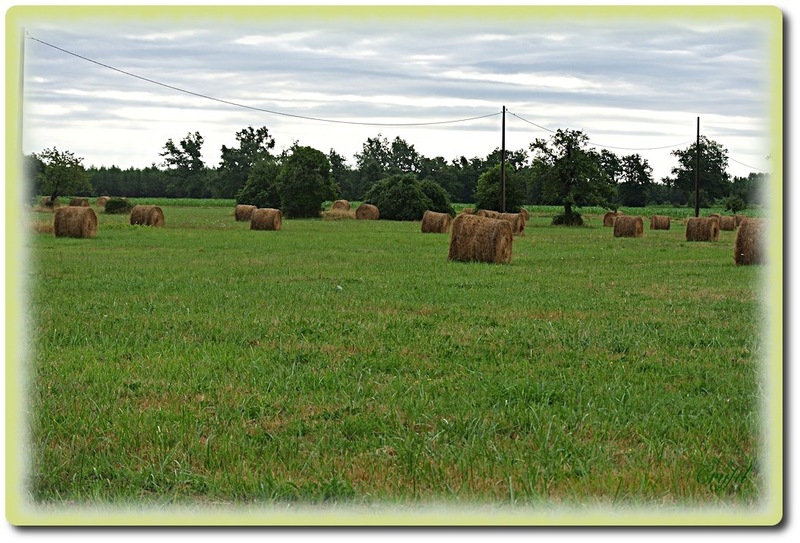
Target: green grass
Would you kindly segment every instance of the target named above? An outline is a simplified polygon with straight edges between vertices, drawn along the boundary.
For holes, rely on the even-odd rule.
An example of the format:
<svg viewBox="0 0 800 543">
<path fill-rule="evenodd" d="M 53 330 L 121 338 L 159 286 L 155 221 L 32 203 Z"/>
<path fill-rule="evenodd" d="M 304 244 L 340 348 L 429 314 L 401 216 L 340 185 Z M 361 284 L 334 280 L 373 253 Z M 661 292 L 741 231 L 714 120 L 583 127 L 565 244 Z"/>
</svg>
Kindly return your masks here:
<svg viewBox="0 0 800 543">
<path fill-rule="evenodd" d="M 524 236 L 515 238 L 511 265 L 464 264 L 447 261 L 449 235 L 420 234 L 418 222 L 285 220 L 281 232 L 260 232 L 233 220 L 232 207 L 165 206 L 166 228 L 130 227 L 125 216 L 101 215 L 97 238 L 81 240 L 34 233 L 29 242 L 30 383 L 27 392 L 31 454 L 27 488 L 36 503 L 256 504 L 277 502 L 366 504 L 419 503 L 707 505 L 758 503 L 764 492 L 760 424 L 761 299 L 759 266 L 733 266 L 734 232 L 722 232 L 717 243 L 686 243 L 680 222 L 669 231 L 647 231 L 643 239 L 616 239 L 597 217 L 585 228 L 551 227 L 545 210 L 533 216 Z"/>
</svg>

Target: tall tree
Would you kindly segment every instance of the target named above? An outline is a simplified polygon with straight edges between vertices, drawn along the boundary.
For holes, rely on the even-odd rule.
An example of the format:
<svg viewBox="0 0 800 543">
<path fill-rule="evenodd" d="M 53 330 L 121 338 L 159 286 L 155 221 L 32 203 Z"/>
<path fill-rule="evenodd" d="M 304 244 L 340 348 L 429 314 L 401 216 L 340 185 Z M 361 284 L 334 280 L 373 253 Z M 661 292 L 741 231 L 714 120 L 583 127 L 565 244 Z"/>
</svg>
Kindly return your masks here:
<svg viewBox="0 0 800 543">
<path fill-rule="evenodd" d="M 37 164 L 38 174 L 38 185 L 44 193 L 50 195 L 51 201 L 61 195 L 87 196 L 92 194 L 93 190 L 86 172 L 82 164 L 83 158 L 77 157 L 70 151 L 60 151 L 54 146 L 52 149 L 44 149 L 41 153 L 31 153 L 31 160 L 40 162 L 42 167 Z"/>
<path fill-rule="evenodd" d="M 264 126 L 254 129 L 251 125 L 235 133 L 238 147 L 228 147 L 222 144 L 221 151 L 221 158 L 216 179 L 213 188 L 214 196 L 220 198 L 232 198 L 245 184 L 251 169 L 259 161 L 272 156 L 271 152 L 275 145 L 275 140 L 269 133 L 268 128 Z"/>
<path fill-rule="evenodd" d="M 538 139 L 530 144 L 530 149 L 534 154 L 534 169 L 541 178 L 542 199 L 556 201 L 564 207 L 564 213 L 555 217 L 554 222 L 558 224 L 573 225 L 582 225 L 582 217 L 572 208 L 590 205 L 608 206 L 608 202 L 614 191 L 613 179 L 601 169 L 600 153 L 588 148 L 588 136 L 581 131 L 559 129 L 549 140 Z"/>
<path fill-rule="evenodd" d="M 170 138 L 164 146 L 164 151 L 159 154 L 165 159 L 162 164 L 168 171 L 168 188 L 172 196 L 198 198 L 211 195 L 206 185 L 207 175 L 206 167 L 203 162 L 201 153 L 204 140 L 199 132 L 189 133 L 176 145 Z"/>
<path fill-rule="evenodd" d="M 714 200 L 728 196 L 731 189 L 730 176 L 727 172 L 728 162 L 727 150 L 720 144 L 704 136 L 700 137 L 700 206 L 708 207 Z M 694 204 L 697 143 L 695 142 L 685 149 L 674 150 L 671 154 L 677 158 L 679 164 L 671 169 L 671 177 L 664 179 L 668 186 L 672 186 L 682 193 L 682 203 Z"/>
<path fill-rule="evenodd" d="M 295 145 L 291 150 L 291 154 L 283 163 L 277 179 L 276 187 L 281 203 L 281 210 L 289 217 L 295 218 L 308 217 L 318 217 L 324 201 L 335 198 L 339 193 L 339 188 L 335 184 L 332 177 L 330 164 L 325 154 L 311 147 Z"/>
<path fill-rule="evenodd" d="M 653 184 L 652 173 L 652 169 L 647 160 L 637 154 L 633 154 L 622 157 L 620 165 L 620 175 L 618 187 L 617 187 L 619 203 L 624 206 L 641 207 L 645 206 L 648 202 L 650 198 L 650 190 Z"/>
</svg>

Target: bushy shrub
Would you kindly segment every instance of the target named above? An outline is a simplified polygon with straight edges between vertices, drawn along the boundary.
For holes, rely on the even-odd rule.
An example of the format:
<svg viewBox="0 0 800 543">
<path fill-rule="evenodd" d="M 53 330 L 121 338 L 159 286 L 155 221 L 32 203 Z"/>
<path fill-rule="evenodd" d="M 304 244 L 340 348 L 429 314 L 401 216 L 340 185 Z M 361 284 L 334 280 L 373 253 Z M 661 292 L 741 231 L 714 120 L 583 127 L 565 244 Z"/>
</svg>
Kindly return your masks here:
<svg viewBox="0 0 800 543">
<path fill-rule="evenodd" d="M 427 178 L 419 181 L 423 193 L 431 200 L 433 207 L 429 210 L 443 213 L 447 213 L 455 217 L 455 211 L 451 203 L 448 191 L 431 179 Z"/>
<path fill-rule="evenodd" d="M 396 174 L 378 181 L 364 194 L 364 202 L 378 207 L 381 219 L 407 221 L 421 220 L 425 210 L 436 210 L 433 201 L 426 194 L 420 181 L 412 174 Z"/>
<path fill-rule="evenodd" d="M 277 177 L 276 186 L 277 192 L 280 198 L 280 208 L 287 217 L 297 218 L 308 217 L 320 217 L 323 202 L 338 197 L 339 189 L 332 177 L 330 163 L 326 155 L 320 151 L 306 146 L 293 146 L 291 155 L 285 160 Z"/>
<path fill-rule="evenodd" d="M 254 205 L 259 208 L 273 208 L 280 209 L 281 203 L 276 186 L 276 181 L 280 171 L 280 166 L 274 159 L 266 159 L 258 162 L 252 167 L 245 184 L 236 194 L 236 204 Z"/>
<path fill-rule="evenodd" d="M 499 164 L 483 173 L 478 180 L 475 195 L 475 207 L 479 209 L 502 211 L 501 168 Z M 526 189 L 524 179 L 515 172 L 507 168 L 505 174 L 506 178 L 505 203 L 505 211 L 518 210 L 524 203 Z"/>
<path fill-rule="evenodd" d="M 733 195 L 728 197 L 724 199 L 724 209 L 734 214 L 746 209 L 747 205 L 741 197 L 737 195 Z"/>
<path fill-rule="evenodd" d="M 553 217 L 552 221 L 552 225 L 569 226 L 583 226 L 584 224 L 581 214 L 573 211 L 569 213 L 561 213 Z"/>
<path fill-rule="evenodd" d="M 109 214 L 126 214 L 130 213 L 134 206 L 134 204 L 125 198 L 112 197 L 107 201 L 105 206 L 104 213 Z"/>
</svg>

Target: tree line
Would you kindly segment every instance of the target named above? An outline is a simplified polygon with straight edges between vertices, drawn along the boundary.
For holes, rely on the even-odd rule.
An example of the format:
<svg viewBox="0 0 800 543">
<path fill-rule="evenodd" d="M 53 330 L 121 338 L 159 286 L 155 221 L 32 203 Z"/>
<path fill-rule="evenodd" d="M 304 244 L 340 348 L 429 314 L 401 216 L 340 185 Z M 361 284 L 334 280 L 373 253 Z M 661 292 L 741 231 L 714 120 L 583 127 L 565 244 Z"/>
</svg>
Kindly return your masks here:
<svg viewBox="0 0 800 543">
<path fill-rule="evenodd" d="M 346 158 L 332 149 L 326 153 L 294 143 L 290 148 L 276 153 L 275 140 L 266 127 L 247 127 L 237 132 L 234 147 L 221 146 L 219 163 L 211 167 L 202 160 L 204 139 L 199 132 L 190 133 L 178 142 L 168 139 L 160 153 L 161 161 L 145 168 L 83 167 L 82 160 L 69 151 L 48 149 L 25 156 L 25 176 L 30 197 L 37 195 L 105 196 L 251 199 L 255 194 L 273 203 L 281 201 L 277 189 L 293 191 L 318 190 L 328 199 L 362 200 L 375 184 L 393 176 L 410 176 L 435 183 L 445 191 L 452 202 L 486 201 L 486 190 L 499 185 L 500 149 L 495 149 L 485 157 L 430 158 L 419 153 L 412 144 L 397 136 L 392 141 L 380 134 L 366 140 L 351 167 Z M 668 176 L 656 182 L 647 160 L 638 154 L 618 155 L 606 149 L 592 148 L 587 134 L 574 130 L 558 130 L 547 139 L 538 138 L 526 148 L 506 152 L 506 203 L 509 208 L 520 205 L 563 205 L 566 219 L 580 206 L 595 205 L 611 208 L 653 205 L 694 206 L 696 143 L 671 152 L 677 162 Z M 740 209 L 750 205 L 762 205 L 767 174 L 751 173 L 746 177 L 732 177 L 728 172 L 728 152 L 721 144 L 702 136 L 700 143 L 700 207 L 732 204 Z M 321 189 L 295 179 L 293 186 L 286 185 L 287 178 L 307 175 L 318 175 Z M 481 176 L 498 180 L 479 187 Z M 284 173 L 282 183 L 276 181 L 291 163 L 293 174 Z"/>
</svg>

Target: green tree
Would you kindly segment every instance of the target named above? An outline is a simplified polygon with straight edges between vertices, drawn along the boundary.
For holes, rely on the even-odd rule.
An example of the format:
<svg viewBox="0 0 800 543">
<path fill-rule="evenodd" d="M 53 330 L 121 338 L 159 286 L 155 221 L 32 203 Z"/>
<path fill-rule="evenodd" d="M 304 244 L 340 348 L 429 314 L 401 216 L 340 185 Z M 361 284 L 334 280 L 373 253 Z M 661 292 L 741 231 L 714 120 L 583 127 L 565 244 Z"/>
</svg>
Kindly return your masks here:
<svg viewBox="0 0 800 543">
<path fill-rule="evenodd" d="M 204 140 L 199 132 L 194 132 L 194 134 L 190 133 L 176 145 L 171 138 L 164 144 L 164 151 L 159 154 L 165 159 L 162 164 L 168 171 L 168 189 L 171 196 L 198 198 L 210 195 L 207 185 L 207 171 L 201 153 Z"/>
<path fill-rule="evenodd" d="M 282 165 L 277 181 L 277 190 L 281 204 L 281 209 L 286 216 L 294 218 L 307 217 L 318 217 L 324 201 L 334 199 L 339 194 L 340 190 L 335 184 L 331 173 L 331 167 L 327 157 L 324 153 L 310 147 L 296 145 L 291 148 L 291 153 Z"/>
<path fill-rule="evenodd" d="M 49 194 L 52 201 L 61 195 L 89 196 L 94 192 L 90 183 L 89 178 L 82 164 L 83 159 L 75 156 L 71 151 L 58 151 L 55 146 L 51 149 L 45 149 L 39 153 L 32 153 L 31 158 L 38 171 L 38 180 L 37 184 L 45 194 Z"/>
<path fill-rule="evenodd" d="M 720 144 L 704 136 L 700 137 L 700 173 L 699 177 L 700 189 L 700 206 L 707 207 L 715 200 L 729 196 L 731 189 L 730 176 L 727 172 L 728 162 L 727 150 Z M 671 168 L 671 177 L 665 179 L 666 184 L 673 187 L 682 193 L 683 200 L 690 205 L 694 206 L 696 161 L 697 155 L 697 143 L 693 143 L 688 148 L 675 150 L 670 153 L 678 159 L 678 166 Z"/>
<path fill-rule="evenodd" d="M 516 211 L 524 204 L 526 189 L 524 179 L 512 169 L 507 169 L 505 173 L 506 178 L 505 203 L 505 210 L 502 206 L 501 165 L 496 165 L 481 175 L 478 181 L 474 200 L 476 208 L 499 211 Z"/>
<path fill-rule="evenodd" d="M 257 129 L 249 126 L 236 133 L 237 147 L 228 147 L 222 144 L 221 151 L 221 159 L 216 179 L 213 185 L 213 196 L 220 198 L 232 198 L 244 186 L 247 181 L 250 171 L 255 164 L 263 159 L 271 157 L 271 152 L 275 145 L 275 141 L 267 128 L 263 126 Z"/>
<path fill-rule="evenodd" d="M 620 167 L 620 179 L 617 188 L 618 201 L 622 206 L 641 207 L 646 205 L 650 199 L 651 188 L 653 184 L 652 173 L 652 169 L 649 165 L 648 161 L 637 154 L 624 156 L 621 160 Z"/>
<path fill-rule="evenodd" d="M 418 176 L 421 179 L 429 179 L 436 183 L 447 192 L 451 201 L 459 198 L 461 188 L 455 166 L 447 163 L 443 157 L 436 157 L 432 159 L 422 157 L 420 164 L 420 172 Z"/>
<path fill-rule="evenodd" d="M 380 211 L 380 217 L 387 220 L 410 221 L 420 220 L 426 210 L 434 210 L 434 204 L 424 191 L 419 180 L 412 174 L 395 174 L 378 181 L 370 188 L 364 196 L 364 202 L 377 206 Z"/>
<path fill-rule="evenodd" d="M 553 218 L 556 224 L 579 225 L 583 223 L 580 215 L 572 208 L 593 205 L 607 207 L 614 192 L 614 179 L 602 169 L 601 154 L 592 149 L 587 148 L 588 138 L 582 131 L 566 130 L 559 129 L 549 140 L 536 139 L 529 147 L 534 154 L 533 167 L 540 179 L 543 199 L 555 202 L 564 207 L 564 213 Z"/>
<path fill-rule="evenodd" d="M 356 197 L 354 183 L 354 171 L 350 168 L 346 162 L 345 157 L 336 152 L 333 148 L 329 150 L 328 159 L 331 166 L 331 172 L 335 183 L 340 189 L 339 197 L 351 200 L 357 199 Z"/>
<path fill-rule="evenodd" d="M 259 208 L 273 208 L 280 209 L 281 203 L 277 188 L 277 179 L 281 169 L 280 165 L 276 159 L 269 157 L 261 160 L 255 163 L 251 169 L 246 182 L 244 186 L 237 192 L 235 197 L 237 204 L 241 204 L 254 205 Z"/>
</svg>

